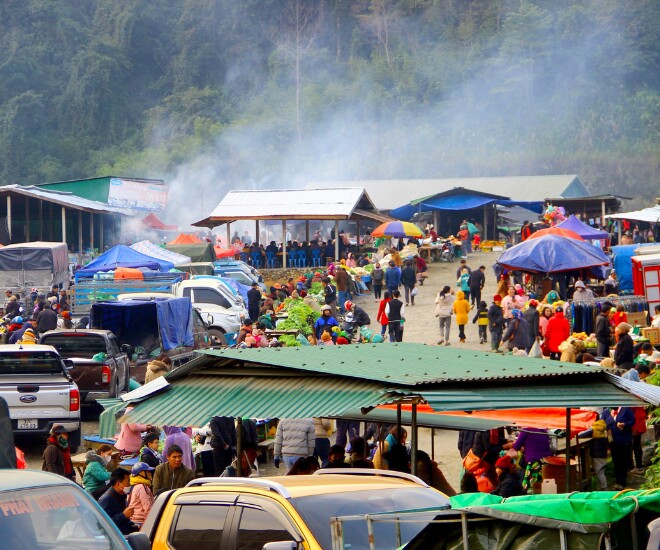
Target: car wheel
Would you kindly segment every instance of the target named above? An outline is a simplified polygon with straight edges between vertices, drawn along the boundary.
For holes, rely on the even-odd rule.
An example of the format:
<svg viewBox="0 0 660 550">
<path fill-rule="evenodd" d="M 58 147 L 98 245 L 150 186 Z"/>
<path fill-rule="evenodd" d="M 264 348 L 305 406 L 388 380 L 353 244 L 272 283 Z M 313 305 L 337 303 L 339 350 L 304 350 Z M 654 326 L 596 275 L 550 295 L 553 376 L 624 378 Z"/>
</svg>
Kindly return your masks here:
<svg viewBox="0 0 660 550">
<path fill-rule="evenodd" d="M 212 328 L 207 330 L 210 338 L 219 345 L 227 345 L 226 337 L 224 331 L 218 329 Z"/>
</svg>

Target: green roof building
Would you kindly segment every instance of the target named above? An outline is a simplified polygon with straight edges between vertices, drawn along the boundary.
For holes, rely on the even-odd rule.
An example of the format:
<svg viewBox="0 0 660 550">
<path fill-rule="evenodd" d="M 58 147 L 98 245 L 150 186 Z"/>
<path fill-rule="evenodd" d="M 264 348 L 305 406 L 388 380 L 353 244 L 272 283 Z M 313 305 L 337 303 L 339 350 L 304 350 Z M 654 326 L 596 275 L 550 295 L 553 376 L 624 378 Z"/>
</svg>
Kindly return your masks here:
<svg viewBox="0 0 660 550">
<path fill-rule="evenodd" d="M 169 187 L 163 180 L 134 178 L 126 178 L 114 176 L 105 176 L 93 178 L 40 184 L 37 186 L 51 191 L 68 192 L 80 197 L 90 200 L 105 203 L 111 206 L 126 208 L 137 210 L 162 211 L 166 206 Z"/>
</svg>

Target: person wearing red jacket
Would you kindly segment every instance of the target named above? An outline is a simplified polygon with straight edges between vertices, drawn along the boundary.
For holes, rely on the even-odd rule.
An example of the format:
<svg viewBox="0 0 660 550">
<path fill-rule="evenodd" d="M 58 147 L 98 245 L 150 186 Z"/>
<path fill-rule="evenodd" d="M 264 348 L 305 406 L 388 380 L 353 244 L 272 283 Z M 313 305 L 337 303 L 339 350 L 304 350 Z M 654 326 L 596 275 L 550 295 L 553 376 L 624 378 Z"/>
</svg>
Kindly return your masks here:
<svg viewBox="0 0 660 550">
<path fill-rule="evenodd" d="M 561 353 L 559 350 L 559 345 L 566 340 L 567 340 L 570 335 L 570 322 L 565 318 L 562 307 L 558 306 L 553 317 L 549 319 L 546 330 L 545 343 L 550 353 L 550 358 L 554 360 L 559 360 Z"/>
<path fill-rule="evenodd" d="M 386 291 L 383 296 L 383 298 L 380 302 L 377 314 L 377 320 L 381 325 L 381 335 L 384 336 L 386 332 L 387 328 L 389 324 L 389 319 L 385 312 L 387 305 L 392 298 L 390 292 Z"/>
</svg>

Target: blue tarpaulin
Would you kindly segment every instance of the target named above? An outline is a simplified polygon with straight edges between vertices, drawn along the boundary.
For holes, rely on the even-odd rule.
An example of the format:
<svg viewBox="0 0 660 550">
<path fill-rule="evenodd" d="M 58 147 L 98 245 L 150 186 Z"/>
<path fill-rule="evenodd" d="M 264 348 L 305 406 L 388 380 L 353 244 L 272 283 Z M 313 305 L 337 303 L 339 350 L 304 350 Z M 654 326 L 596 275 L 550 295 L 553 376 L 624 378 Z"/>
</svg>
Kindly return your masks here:
<svg viewBox="0 0 660 550">
<path fill-rule="evenodd" d="M 603 251 L 589 243 L 552 234 L 535 239 L 528 239 L 505 251 L 498 259 L 498 263 L 508 269 L 519 270 L 544 274 L 571 271 L 609 264 L 609 258 Z"/>
<path fill-rule="evenodd" d="M 635 256 L 635 250 L 643 246 L 657 246 L 657 243 L 646 243 L 642 244 L 620 245 L 611 248 L 613 256 L 613 266 L 617 276 L 620 291 L 633 291 L 632 266 L 631 256 Z"/>
<path fill-rule="evenodd" d="M 458 193 L 451 195 L 432 196 L 394 209 L 389 214 L 398 219 L 407 220 L 412 219 L 414 213 L 432 211 L 460 211 L 479 208 L 485 205 L 496 204 L 506 206 L 519 206 L 528 209 L 537 213 L 542 213 L 543 209 L 543 202 L 534 201 L 534 202 L 499 199 L 472 193 Z"/>
<path fill-rule="evenodd" d="M 576 233 L 584 239 L 589 240 L 609 239 L 609 232 L 601 230 L 592 227 L 578 219 L 575 215 L 572 215 L 562 222 L 556 225 L 556 227 L 570 230 Z"/>
<path fill-rule="evenodd" d="M 91 305 L 90 312 L 90 326 L 93 328 L 109 330 L 114 333 L 121 344 L 146 347 L 145 343 L 157 330 L 163 352 L 183 346 L 190 347 L 194 346 L 193 331 L 192 306 L 190 298 L 182 297 L 148 301 L 140 301 L 136 300 L 113 302 L 98 302 Z"/>
<path fill-rule="evenodd" d="M 112 271 L 118 267 L 131 268 L 146 268 L 158 271 L 166 272 L 174 268 L 174 264 L 168 261 L 145 255 L 125 245 L 116 245 L 93 260 L 76 272 L 76 280 L 81 277 L 91 277 L 96 273 L 102 271 Z"/>
</svg>

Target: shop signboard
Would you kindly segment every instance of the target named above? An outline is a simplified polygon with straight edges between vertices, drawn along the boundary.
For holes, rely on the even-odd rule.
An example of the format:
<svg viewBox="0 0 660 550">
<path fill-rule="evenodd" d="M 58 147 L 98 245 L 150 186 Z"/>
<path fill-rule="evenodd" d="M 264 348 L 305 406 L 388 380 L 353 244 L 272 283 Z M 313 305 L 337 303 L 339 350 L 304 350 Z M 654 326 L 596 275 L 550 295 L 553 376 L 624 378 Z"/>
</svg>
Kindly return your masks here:
<svg viewBox="0 0 660 550">
<path fill-rule="evenodd" d="M 108 204 L 114 206 L 136 209 L 156 211 L 162 211 L 166 206 L 169 186 L 167 184 L 144 181 L 115 178 L 111 178 L 110 182 L 108 198 Z"/>
</svg>

